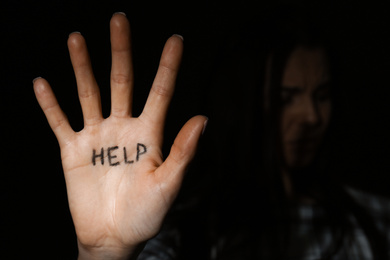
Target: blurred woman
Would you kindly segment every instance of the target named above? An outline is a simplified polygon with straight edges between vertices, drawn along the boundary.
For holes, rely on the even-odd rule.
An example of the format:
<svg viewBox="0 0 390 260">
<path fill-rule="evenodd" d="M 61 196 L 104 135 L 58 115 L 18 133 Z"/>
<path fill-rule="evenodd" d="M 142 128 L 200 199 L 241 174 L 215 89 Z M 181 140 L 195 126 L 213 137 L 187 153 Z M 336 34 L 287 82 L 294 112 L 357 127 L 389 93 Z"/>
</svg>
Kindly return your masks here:
<svg viewBox="0 0 390 260">
<path fill-rule="evenodd" d="M 312 15 L 298 8 L 285 7 L 270 15 L 271 19 L 261 21 L 263 26 L 253 26 L 250 31 L 257 31 L 233 47 L 229 56 L 221 62 L 221 69 L 213 84 L 216 90 L 211 100 L 214 110 L 208 129 L 209 143 L 203 153 L 207 167 L 194 166 L 202 177 L 197 185 L 205 187 L 210 183 L 208 192 L 201 188 L 201 198 L 197 208 L 192 205 L 179 222 L 175 217 L 173 223 L 180 223 L 175 241 L 166 247 L 177 253 L 157 259 L 373 259 L 388 259 L 385 225 L 381 218 L 389 203 L 344 185 L 333 172 L 336 168 L 332 155 L 337 146 L 335 138 L 339 126 L 338 112 L 340 105 L 337 60 L 330 38 L 323 35 L 323 29 Z M 147 246 L 144 255 L 154 251 L 153 244 L 162 246 L 167 240 L 164 232 Z"/>
</svg>

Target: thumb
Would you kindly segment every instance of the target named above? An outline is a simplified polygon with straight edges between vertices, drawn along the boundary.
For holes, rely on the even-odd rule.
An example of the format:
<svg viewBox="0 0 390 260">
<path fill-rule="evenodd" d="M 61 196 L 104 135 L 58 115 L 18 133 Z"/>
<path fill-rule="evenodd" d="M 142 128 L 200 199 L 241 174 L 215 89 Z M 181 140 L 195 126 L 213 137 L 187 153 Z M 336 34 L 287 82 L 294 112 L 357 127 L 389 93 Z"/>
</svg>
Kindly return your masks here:
<svg viewBox="0 0 390 260">
<path fill-rule="evenodd" d="M 188 121 L 182 128 L 178 134 L 172 146 L 168 156 L 161 166 L 157 169 L 155 173 L 160 182 L 161 186 L 165 190 L 169 190 L 168 194 L 170 194 L 171 198 L 166 198 L 170 201 L 173 201 L 179 189 L 187 167 L 194 157 L 197 149 L 198 142 L 207 124 L 208 118 L 204 116 L 195 116 Z"/>
</svg>

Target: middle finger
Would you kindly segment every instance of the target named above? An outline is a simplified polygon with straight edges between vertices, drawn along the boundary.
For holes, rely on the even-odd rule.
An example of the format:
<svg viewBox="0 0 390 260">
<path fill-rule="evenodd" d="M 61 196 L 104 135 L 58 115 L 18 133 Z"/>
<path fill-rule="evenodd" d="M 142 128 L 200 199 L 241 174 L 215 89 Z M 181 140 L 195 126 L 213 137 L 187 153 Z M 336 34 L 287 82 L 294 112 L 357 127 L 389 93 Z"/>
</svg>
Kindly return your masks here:
<svg viewBox="0 0 390 260">
<path fill-rule="evenodd" d="M 125 117 L 131 115 L 131 104 L 133 88 L 133 71 L 131 55 L 130 36 L 130 25 L 124 13 L 115 13 L 110 22 L 112 58 L 111 79 L 111 115 L 118 117 Z"/>
</svg>

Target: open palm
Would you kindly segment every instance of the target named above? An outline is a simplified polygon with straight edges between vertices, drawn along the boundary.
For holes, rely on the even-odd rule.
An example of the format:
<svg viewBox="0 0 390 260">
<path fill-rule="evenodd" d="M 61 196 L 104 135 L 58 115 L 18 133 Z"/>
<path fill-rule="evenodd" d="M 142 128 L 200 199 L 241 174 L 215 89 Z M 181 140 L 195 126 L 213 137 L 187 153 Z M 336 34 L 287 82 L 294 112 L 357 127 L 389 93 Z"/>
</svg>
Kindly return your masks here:
<svg viewBox="0 0 390 260">
<path fill-rule="evenodd" d="M 207 120 L 204 116 L 196 116 L 187 122 L 177 136 L 167 159 L 163 161 L 161 150 L 165 117 L 173 92 L 182 53 L 183 45 L 181 37 L 175 36 L 169 38 L 164 48 L 156 76 L 142 114 L 136 118 L 131 116 L 131 105 L 133 82 L 129 29 L 128 21 L 123 14 L 115 14 L 110 23 L 112 54 L 111 89 L 112 108 L 110 117 L 102 118 L 99 89 L 94 78 L 84 38 L 78 33 L 71 34 L 68 41 L 69 51 L 77 82 L 79 96 L 84 118 L 84 129 L 78 133 L 73 131 L 60 107 L 47 81 L 40 78 L 34 82 L 34 88 L 37 98 L 60 145 L 62 161 L 66 182 L 70 209 L 75 226 L 79 245 L 88 248 L 100 248 L 125 250 L 150 238 L 156 234 L 179 189 L 184 172 L 194 155 L 198 141 Z"/>
</svg>

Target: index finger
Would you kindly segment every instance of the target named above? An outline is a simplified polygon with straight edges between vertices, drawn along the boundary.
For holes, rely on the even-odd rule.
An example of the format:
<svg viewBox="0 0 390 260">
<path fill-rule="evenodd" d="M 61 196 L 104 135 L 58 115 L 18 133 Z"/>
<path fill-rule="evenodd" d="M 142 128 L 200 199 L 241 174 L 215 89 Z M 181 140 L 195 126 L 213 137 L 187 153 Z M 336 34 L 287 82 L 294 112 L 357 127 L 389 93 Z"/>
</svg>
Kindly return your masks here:
<svg viewBox="0 0 390 260">
<path fill-rule="evenodd" d="M 140 117 L 145 117 L 162 130 L 170 102 L 174 92 L 175 83 L 179 69 L 183 50 L 183 38 L 178 35 L 174 35 L 168 39 L 164 47 L 160 61 L 159 67 L 143 111 Z"/>
</svg>

